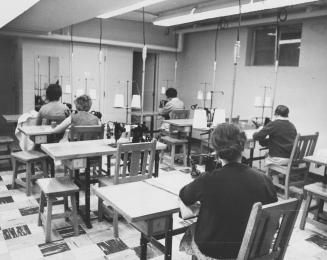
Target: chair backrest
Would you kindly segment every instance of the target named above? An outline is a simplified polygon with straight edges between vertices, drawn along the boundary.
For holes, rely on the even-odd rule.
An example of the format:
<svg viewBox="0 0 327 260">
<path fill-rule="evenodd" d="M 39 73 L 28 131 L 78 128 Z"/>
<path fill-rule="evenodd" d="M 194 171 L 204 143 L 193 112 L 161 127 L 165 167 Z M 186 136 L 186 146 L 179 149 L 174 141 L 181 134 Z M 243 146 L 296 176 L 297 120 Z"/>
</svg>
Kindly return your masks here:
<svg viewBox="0 0 327 260">
<path fill-rule="evenodd" d="M 281 260 L 283 259 L 287 248 L 302 201 L 297 199 L 289 199 L 289 200 L 268 204 L 263 206 L 260 202 L 253 205 L 252 210 L 247 225 L 237 259 L 238 260 L 243 260 L 254 259 L 258 260 L 262 259 L 276 259 Z"/>
<path fill-rule="evenodd" d="M 237 117 L 233 117 L 232 120 L 232 124 L 238 124 L 239 122 L 240 116 L 238 115 Z M 225 120 L 227 124 L 229 122 L 229 118 L 227 118 Z"/>
<path fill-rule="evenodd" d="M 139 143 L 122 143 L 118 144 L 116 158 L 116 163 L 114 180 L 114 184 L 119 184 L 137 181 L 144 180 L 152 177 L 153 167 L 155 157 L 156 145 L 156 139 L 151 142 Z M 123 161 L 123 165 L 121 168 L 120 161 L 120 157 Z"/>
<path fill-rule="evenodd" d="M 76 126 L 72 125 L 70 131 L 70 137 L 71 141 L 81 141 L 90 140 L 103 139 L 104 135 L 104 125 L 81 126 Z"/>
<path fill-rule="evenodd" d="M 178 109 L 171 111 L 170 115 L 170 119 L 188 119 L 190 115 L 190 110 L 182 109 Z"/>
<path fill-rule="evenodd" d="M 317 141 L 319 134 L 317 131 L 315 134 L 311 135 L 304 135 L 302 136 L 299 134 L 296 136 L 292 150 L 290 158 L 289 167 L 293 165 L 297 165 L 301 163 L 304 163 L 303 158 L 304 157 L 313 155 Z"/>
</svg>

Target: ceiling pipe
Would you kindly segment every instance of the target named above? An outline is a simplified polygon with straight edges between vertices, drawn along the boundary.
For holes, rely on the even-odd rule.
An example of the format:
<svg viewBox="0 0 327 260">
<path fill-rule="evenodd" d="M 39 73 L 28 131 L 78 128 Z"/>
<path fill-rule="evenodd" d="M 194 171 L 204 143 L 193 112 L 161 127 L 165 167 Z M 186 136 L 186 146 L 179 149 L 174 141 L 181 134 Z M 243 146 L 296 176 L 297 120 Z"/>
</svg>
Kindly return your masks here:
<svg viewBox="0 0 327 260">
<path fill-rule="evenodd" d="M 51 34 L 49 35 L 37 35 L 32 33 L 28 33 L 11 31 L 0 31 L 0 35 L 27 38 L 43 40 L 61 41 L 70 43 L 71 39 L 70 35 Z M 169 47 L 158 45 L 150 45 L 152 44 L 147 45 L 147 48 L 154 51 L 173 52 L 174 54 L 177 50 L 179 53 L 183 51 L 183 34 L 178 34 L 178 42 L 177 47 Z M 143 43 L 137 43 L 121 41 L 107 40 L 102 40 L 101 45 L 114 46 L 139 49 L 142 50 L 143 48 Z M 73 40 L 76 43 L 84 43 L 98 45 L 99 40 L 94 38 L 74 36 Z"/>
<path fill-rule="evenodd" d="M 319 17 L 327 16 L 327 9 L 323 9 L 325 10 L 320 10 L 302 13 L 289 14 L 287 20 L 289 21 L 303 19 L 308 19 L 312 18 Z M 269 17 L 265 18 L 247 20 L 243 20 L 241 27 L 245 27 L 255 25 L 274 23 L 275 23 L 276 19 L 275 17 Z M 176 31 L 177 34 L 185 34 L 199 32 L 209 31 L 216 30 L 216 24 L 212 24 L 214 25 L 200 26 L 202 27 L 193 28 L 189 28 L 177 30 Z M 233 22 L 228 24 L 228 29 L 231 28 L 235 28 L 238 26 L 238 22 Z"/>
</svg>

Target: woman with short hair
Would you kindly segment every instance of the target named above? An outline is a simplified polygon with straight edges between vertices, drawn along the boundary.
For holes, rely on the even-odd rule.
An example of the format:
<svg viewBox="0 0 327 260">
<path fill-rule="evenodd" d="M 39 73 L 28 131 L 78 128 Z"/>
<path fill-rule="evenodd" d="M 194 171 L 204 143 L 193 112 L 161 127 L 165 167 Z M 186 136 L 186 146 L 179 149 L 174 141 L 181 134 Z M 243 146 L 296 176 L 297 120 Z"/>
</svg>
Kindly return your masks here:
<svg viewBox="0 0 327 260">
<path fill-rule="evenodd" d="M 60 85 L 56 83 L 57 84 L 50 84 L 46 90 L 46 98 L 48 102 L 47 104 L 43 105 L 39 111 L 36 122 L 37 125 L 41 125 L 43 123 L 43 119 L 44 120 L 48 121 L 45 123 L 50 125 L 51 121 L 56 121 L 58 124 L 65 120 L 70 114 L 70 111 L 68 107 L 59 101 L 62 95 L 62 89 Z"/>
<path fill-rule="evenodd" d="M 263 174 L 241 163 L 242 152 L 246 141 L 246 136 L 235 124 L 219 124 L 212 134 L 211 141 L 223 166 L 222 168 L 197 178 L 191 183 L 182 188 L 179 195 L 182 201 L 187 207 L 199 201 L 201 205 L 197 223 L 191 226 L 185 234 L 181 242 L 181 250 L 185 251 L 189 254 L 194 255 L 199 259 L 233 259 L 237 257 L 238 253 L 253 204 L 257 202 L 264 204 L 272 203 L 277 201 L 277 195 L 271 180 Z"/>
<path fill-rule="evenodd" d="M 89 112 L 92 106 L 92 102 L 91 98 L 87 95 L 82 95 L 78 97 L 77 97 L 74 102 L 76 107 L 77 113 L 74 113 L 63 121 L 62 123 L 53 129 L 54 133 L 61 133 L 65 131 L 70 125 L 78 126 L 78 125 L 82 126 L 93 125 L 98 125 L 100 124 L 100 120 L 95 116 L 90 113 Z"/>
</svg>

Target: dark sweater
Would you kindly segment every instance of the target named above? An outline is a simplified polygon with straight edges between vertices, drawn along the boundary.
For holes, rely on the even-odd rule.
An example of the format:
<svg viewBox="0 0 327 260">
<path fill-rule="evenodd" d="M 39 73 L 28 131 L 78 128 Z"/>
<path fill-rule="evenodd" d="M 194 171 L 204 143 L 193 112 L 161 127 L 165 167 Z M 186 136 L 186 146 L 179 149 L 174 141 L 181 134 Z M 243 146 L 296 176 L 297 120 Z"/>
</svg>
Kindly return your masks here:
<svg viewBox="0 0 327 260">
<path fill-rule="evenodd" d="M 261 202 L 265 204 L 276 202 L 277 198 L 276 192 L 270 179 L 264 175 L 243 164 L 237 163 L 230 163 L 220 169 L 196 179 L 180 191 L 180 197 L 184 204 L 189 206 L 198 201 L 202 202 L 199 215 L 196 226 L 195 237 L 195 241 L 202 253 L 213 258 L 236 258 L 240 247 L 245 230 L 252 207 L 255 202 Z"/>
<path fill-rule="evenodd" d="M 269 152 L 270 157 L 277 157 L 288 158 L 290 157 L 294 141 L 296 137 L 297 133 L 295 126 L 291 122 L 287 120 L 278 120 L 278 119 L 269 123 L 261 130 L 253 135 L 254 140 L 258 140 L 261 146 L 268 146 Z M 267 135 L 270 137 L 266 140 Z"/>
</svg>

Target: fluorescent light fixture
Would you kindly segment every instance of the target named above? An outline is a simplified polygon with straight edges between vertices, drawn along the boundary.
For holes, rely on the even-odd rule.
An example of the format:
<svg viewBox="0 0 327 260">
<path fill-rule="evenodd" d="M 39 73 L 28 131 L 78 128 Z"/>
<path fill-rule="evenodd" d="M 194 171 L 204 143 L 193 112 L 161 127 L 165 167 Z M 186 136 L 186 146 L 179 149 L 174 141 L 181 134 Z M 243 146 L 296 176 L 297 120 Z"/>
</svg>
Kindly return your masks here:
<svg viewBox="0 0 327 260">
<path fill-rule="evenodd" d="M 99 18 L 105 19 L 117 16 L 137 10 L 142 8 L 145 7 L 162 2 L 167 0 L 144 0 L 133 4 L 108 12 L 98 16 L 96 17 Z"/>
<path fill-rule="evenodd" d="M 3 0 L 2 2 L 1 0 L 0 17 L 0 28 L 1 28 L 14 19 L 27 10 L 39 1 L 40 0 L 23 0 L 25 1 L 17 0 Z"/>
<path fill-rule="evenodd" d="M 239 5 L 227 7 L 217 9 L 200 12 L 196 12 L 192 14 L 188 12 L 178 16 L 172 16 L 164 17 L 160 18 L 153 22 L 154 25 L 163 26 L 170 26 L 188 23 L 209 19 L 227 16 L 236 15 L 239 13 Z M 259 11 L 284 7 L 314 2 L 320 1 L 318 0 L 263 0 L 259 2 L 252 2 L 245 4 L 241 4 L 241 10 L 242 14 L 247 13 Z"/>
</svg>

